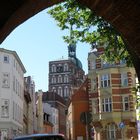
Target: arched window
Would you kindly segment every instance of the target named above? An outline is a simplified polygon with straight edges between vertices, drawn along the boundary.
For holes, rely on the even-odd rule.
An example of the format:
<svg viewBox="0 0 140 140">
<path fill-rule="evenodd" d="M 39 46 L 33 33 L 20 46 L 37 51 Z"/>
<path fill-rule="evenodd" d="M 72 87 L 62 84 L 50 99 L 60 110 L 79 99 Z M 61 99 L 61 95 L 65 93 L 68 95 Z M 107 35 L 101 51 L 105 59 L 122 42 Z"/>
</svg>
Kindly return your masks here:
<svg viewBox="0 0 140 140">
<path fill-rule="evenodd" d="M 65 75 L 64 78 L 64 83 L 68 83 L 68 75 Z"/>
<path fill-rule="evenodd" d="M 68 71 L 68 64 L 64 64 L 64 71 Z"/>
<path fill-rule="evenodd" d="M 62 83 L 62 76 L 60 74 L 58 77 L 58 83 Z"/>
<path fill-rule="evenodd" d="M 52 72 L 56 72 L 56 66 L 54 65 L 52 65 L 51 70 Z"/>
<path fill-rule="evenodd" d="M 62 92 L 62 87 L 58 87 L 58 96 L 59 94 L 62 98 L 63 97 Z"/>
<path fill-rule="evenodd" d="M 56 77 L 54 75 L 52 78 L 52 83 L 56 83 Z"/>
<path fill-rule="evenodd" d="M 52 87 L 52 92 L 56 93 L 54 92 L 56 92 L 56 88 L 54 87 Z"/>
<path fill-rule="evenodd" d="M 108 133 L 107 134 L 108 140 L 115 140 L 116 138 L 116 129 L 115 124 L 109 124 L 108 126 L 107 124 L 107 129 Z"/>
<path fill-rule="evenodd" d="M 69 97 L 69 90 L 67 86 L 64 88 L 64 97 Z"/>
</svg>

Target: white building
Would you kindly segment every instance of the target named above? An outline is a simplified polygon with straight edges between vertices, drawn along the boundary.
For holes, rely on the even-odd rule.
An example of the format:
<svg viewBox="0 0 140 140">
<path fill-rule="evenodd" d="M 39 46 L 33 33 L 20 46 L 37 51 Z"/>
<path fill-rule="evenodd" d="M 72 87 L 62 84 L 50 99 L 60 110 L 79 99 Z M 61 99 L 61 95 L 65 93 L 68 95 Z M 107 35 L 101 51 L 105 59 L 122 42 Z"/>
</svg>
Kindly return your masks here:
<svg viewBox="0 0 140 140">
<path fill-rule="evenodd" d="M 52 133 L 59 133 L 59 125 L 58 124 L 59 120 L 58 116 L 59 118 L 58 114 L 59 116 L 58 112 L 59 113 L 58 111 L 59 110 L 53 107 L 48 103 L 43 103 L 43 111 L 46 115 L 47 113 L 49 117 L 47 121 L 53 124 L 53 128 Z"/>
<path fill-rule="evenodd" d="M 1 48 L 0 49 L 0 124 L 1 140 L 3 140 L 5 136 L 6 137 L 11 138 L 22 133 L 23 125 L 22 127 L 23 121 L 23 98 L 24 92 L 23 94 L 24 88 L 24 74 L 26 71 L 19 57 L 15 51 L 8 50 Z"/>
</svg>

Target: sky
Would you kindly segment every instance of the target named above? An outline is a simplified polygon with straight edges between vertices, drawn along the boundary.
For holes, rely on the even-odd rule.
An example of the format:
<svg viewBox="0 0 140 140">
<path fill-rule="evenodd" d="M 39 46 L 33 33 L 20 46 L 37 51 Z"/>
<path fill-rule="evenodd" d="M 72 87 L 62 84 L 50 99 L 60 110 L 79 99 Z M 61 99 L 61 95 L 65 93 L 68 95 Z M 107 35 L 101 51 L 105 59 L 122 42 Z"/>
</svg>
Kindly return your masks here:
<svg viewBox="0 0 140 140">
<path fill-rule="evenodd" d="M 67 34 L 70 32 L 66 31 L 63 31 L 58 27 L 56 22 L 47 12 L 47 8 L 36 15 L 32 17 L 20 25 L 14 30 L 11 33 L 3 42 L 0 46 L 2 48 L 4 48 L 10 50 L 16 51 L 22 62 L 27 72 L 26 72 L 24 76 L 32 76 L 33 79 L 35 83 L 35 90 L 37 91 L 41 89 L 44 91 L 48 91 L 48 77 L 49 61 L 53 61 L 62 58 L 68 58 L 68 52 L 67 48 L 68 44 L 64 43 L 62 36 Z M 77 44 L 77 49 L 76 54 L 82 63 L 85 73 L 87 73 L 88 69 L 87 62 L 88 52 L 90 51 L 90 47 L 86 44 L 80 43 Z"/>
</svg>

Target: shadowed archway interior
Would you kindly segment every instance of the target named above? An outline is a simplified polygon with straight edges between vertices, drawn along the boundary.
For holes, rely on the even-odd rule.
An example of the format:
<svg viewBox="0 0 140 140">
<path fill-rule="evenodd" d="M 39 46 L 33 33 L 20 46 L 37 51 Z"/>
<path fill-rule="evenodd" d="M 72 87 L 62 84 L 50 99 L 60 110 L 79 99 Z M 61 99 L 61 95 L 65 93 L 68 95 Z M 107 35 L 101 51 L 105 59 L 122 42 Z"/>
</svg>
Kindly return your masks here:
<svg viewBox="0 0 140 140">
<path fill-rule="evenodd" d="M 140 1 L 136 0 L 106 0 L 76 0 L 80 3 L 88 7 L 92 10 L 99 16 L 101 16 L 111 24 L 115 27 L 122 36 L 126 44 L 128 50 L 132 57 L 134 65 L 135 68 L 139 79 L 140 81 L 140 9 Z M 53 5 L 65 1 L 63 0 L 1 0 L 0 5 L 0 43 L 2 43 L 7 36 L 19 25 L 21 24 L 28 19 L 41 11 Z"/>
</svg>

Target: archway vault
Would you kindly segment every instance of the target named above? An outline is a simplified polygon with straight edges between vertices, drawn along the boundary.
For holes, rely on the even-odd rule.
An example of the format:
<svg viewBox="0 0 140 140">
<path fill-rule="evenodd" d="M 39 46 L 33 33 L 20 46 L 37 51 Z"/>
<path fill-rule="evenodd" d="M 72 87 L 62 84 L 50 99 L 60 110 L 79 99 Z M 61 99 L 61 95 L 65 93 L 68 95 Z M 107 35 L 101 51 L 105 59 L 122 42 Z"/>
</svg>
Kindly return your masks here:
<svg viewBox="0 0 140 140">
<path fill-rule="evenodd" d="M 127 45 L 127 48 L 132 57 L 136 71 L 140 81 L 140 9 L 140 1 L 138 0 L 76 0 L 81 4 L 85 5 L 95 12 L 97 15 L 101 16 L 115 27 L 120 33 L 124 39 Z M 65 1 L 63 0 L 1 0 L 0 5 L 0 43 L 2 43 L 7 36 L 19 25 L 21 24 L 28 19 L 44 9 L 53 5 Z"/>
</svg>

